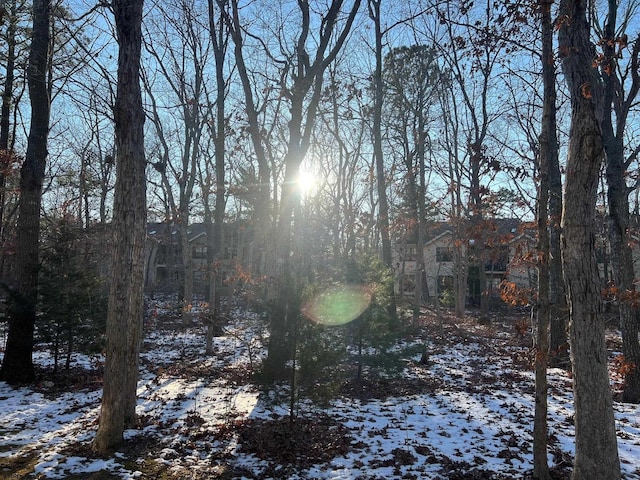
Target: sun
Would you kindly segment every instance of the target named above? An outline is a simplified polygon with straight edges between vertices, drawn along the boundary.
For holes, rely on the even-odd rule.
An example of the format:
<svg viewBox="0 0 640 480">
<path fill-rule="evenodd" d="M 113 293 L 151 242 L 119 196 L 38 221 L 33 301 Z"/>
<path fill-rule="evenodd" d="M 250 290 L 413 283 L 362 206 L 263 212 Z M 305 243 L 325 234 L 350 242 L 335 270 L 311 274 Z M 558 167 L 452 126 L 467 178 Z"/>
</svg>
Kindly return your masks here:
<svg viewBox="0 0 640 480">
<path fill-rule="evenodd" d="M 297 187 L 301 193 L 306 194 L 311 193 L 316 187 L 318 183 L 317 177 L 309 170 L 302 167 L 298 173 L 297 182 Z"/>
</svg>

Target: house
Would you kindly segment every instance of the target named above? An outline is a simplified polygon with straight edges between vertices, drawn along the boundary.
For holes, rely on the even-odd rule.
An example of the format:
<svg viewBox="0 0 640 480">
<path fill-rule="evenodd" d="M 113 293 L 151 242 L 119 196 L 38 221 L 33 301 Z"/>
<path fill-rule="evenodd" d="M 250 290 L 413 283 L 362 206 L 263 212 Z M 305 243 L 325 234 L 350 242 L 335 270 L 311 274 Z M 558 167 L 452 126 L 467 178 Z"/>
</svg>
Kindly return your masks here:
<svg viewBox="0 0 640 480">
<path fill-rule="evenodd" d="M 189 224 L 185 232 L 181 225 L 175 222 L 152 222 L 147 225 L 147 238 L 145 248 L 145 290 L 149 293 L 174 293 L 180 291 L 184 269 L 181 247 L 181 235 L 186 234 L 193 266 L 194 294 L 204 294 L 207 286 L 209 242 L 206 225 L 202 223 Z M 235 274 L 240 267 L 251 269 L 254 242 L 251 230 L 246 222 L 235 222 L 223 225 L 223 249 L 216 261 L 216 268 L 225 278 Z"/>
<path fill-rule="evenodd" d="M 488 295 L 497 298 L 500 294 L 500 284 L 506 280 L 524 288 L 535 288 L 536 274 L 535 266 L 527 260 L 527 256 L 535 247 L 535 235 L 522 221 L 515 219 L 492 219 L 483 221 L 481 228 L 474 231 L 468 228 L 461 234 L 456 235 L 455 227 L 450 222 L 434 222 L 427 229 L 423 252 L 424 270 L 423 274 L 424 297 L 433 299 L 436 295 L 440 298 L 453 292 L 457 269 L 466 268 L 468 295 L 472 302 L 478 302 L 480 294 L 480 268 L 484 268 Z M 415 294 L 417 267 L 416 261 L 417 251 L 416 242 L 396 242 L 394 246 L 394 261 L 397 293 L 411 298 Z M 477 251 L 482 236 L 485 248 L 483 252 Z M 456 249 L 462 257 L 460 262 L 455 261 Z"/>
</svg>

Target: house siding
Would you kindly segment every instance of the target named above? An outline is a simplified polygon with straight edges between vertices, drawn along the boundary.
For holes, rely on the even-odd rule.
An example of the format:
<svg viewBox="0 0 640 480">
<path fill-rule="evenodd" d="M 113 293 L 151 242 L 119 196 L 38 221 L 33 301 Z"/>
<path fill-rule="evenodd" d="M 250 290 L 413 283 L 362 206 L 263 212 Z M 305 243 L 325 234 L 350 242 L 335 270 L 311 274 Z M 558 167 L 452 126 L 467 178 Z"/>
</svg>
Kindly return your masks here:
<svg viewBox="0 0 640 480">
<path fill-rule="evenodd" d="M 508 234 L 494 235 L 492 246 L 485 251 L 482 262 L 486 273 L 488 294 L 497 299 L 500 295 L 500 284 L 504 281 L 509 281 L 522 288 L 530 289 L 536 286 L 536 268 L 527 260 L 528 254 L 536 245 L 531 236 L 509 231 Z M 425 275 L 429 297 L 435 298 L 442 286 L 452 285 L 457 272 L 452 257 L 447 254 L 447 250 L 453 251 L 455 239 L 452 230 L 444 230 L 425 243 L 424 252 Z M 416 274 L 415 249 L 417 245 L 397 243 L 394 247 L 395 284 L 397 294 L 412 298 L 416 293 L 409 288 Z M 473 246 L 466 246 L 464 253 L 468 258 L 466 267 L 469 271 L 470 282 L 472 282 L 474 267 L 476 271 L 479 266 L 477 261 L 473 259 Z"/>
</svg>

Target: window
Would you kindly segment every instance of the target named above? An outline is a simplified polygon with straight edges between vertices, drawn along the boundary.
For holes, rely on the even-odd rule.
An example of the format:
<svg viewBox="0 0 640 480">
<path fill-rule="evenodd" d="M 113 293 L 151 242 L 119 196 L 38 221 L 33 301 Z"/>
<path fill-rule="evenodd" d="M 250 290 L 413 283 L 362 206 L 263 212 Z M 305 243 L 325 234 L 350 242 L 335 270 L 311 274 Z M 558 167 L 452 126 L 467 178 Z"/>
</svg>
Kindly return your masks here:
<svg viewBox="0 0 640 480">
<path fill-rule="evenodd" d="M 197 246 L 193 248 L 192 258 L 197 259 L 206 259 L 207 257 L 207 247 L 205 246 Z"/>
<path fill-rule="evenodd" d="M 503 247 L 496 248 L 489 252 L 490 257 L 485 263 L 485 271 L 490 272 L 502 272 L 506 271 L 509 264 L 509 248 L 505 246 L 501 246 Z"/>
<path fill-rule="evenodd" d="M 437 247 L 436 250 L 436 261 L 439 262 L 452 262 L 453 260 L 453 251 L 451 247 Z"/>
<path fill-rule="evenodd" d="M 407 261 L 415 261 L 416 259 L 416 246 L 407 246 L 406 249 L 401 249 L 400 253 L 401 253 L 402 260 Z"/>
</svg>

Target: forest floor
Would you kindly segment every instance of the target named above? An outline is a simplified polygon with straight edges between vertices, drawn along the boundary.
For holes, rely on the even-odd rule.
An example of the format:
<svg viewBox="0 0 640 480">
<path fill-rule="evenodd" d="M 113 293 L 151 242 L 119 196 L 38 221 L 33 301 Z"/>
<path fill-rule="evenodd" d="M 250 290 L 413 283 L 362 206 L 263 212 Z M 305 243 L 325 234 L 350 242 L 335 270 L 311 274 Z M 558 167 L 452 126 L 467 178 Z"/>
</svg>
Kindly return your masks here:
<svg viewBox="0 0 640 480">
<path fill-rule="evenodd" d="M 33 386 L 13 388 L 0 381 L 0 479 L 341 479 L 364 480 L 387 479 L 531 479 L 534 381 L 527 314 L 504 313 L 480 324 L 472 314 L 460 320 L 445 312 L 424 311 L 419 326 L 387 349 L 387 355 L 370 355 L 385 359 L 385 365 L 365 367 L 359 381 L 355 381 L 354 355 L 347 357 L 334 374 L 300 383 L 294 403 L 294 419 L 290 415 L 289 386 L 265 389 L 255 381 L 264 352 L 265 326 L 259 316 L 236 309 L 222 335 L 214 339 L 214 356 L 205 356 L 204 328 L 198 324 L 190 328 L 181 327 L 175 311 L 160 302 L 152 303 L 142 351 L 138 401 L 139 426 L 125 431 L 125 444 L 111 456 L 101 457 L 91 453 L 90 443 L 95 434 L 100 405 L 102 358 L 74 355 L 71 369 L 52 375 L 52 357 L 46 349 L 35 352 L 40 382 Z M 563 369 L 549 369 L 549 459 L 554 479 L 568 479 L 571 472 L 574 436 L 571 375 Z M 640 479 L 640 406 L 614 402 L 618 444 L 624 480 Z M 619 388 L 616 360 L 620 347 L 618 333 L 613 329 L 608 333 L 613 388 Z M 317 349 L 311 356 L 317 361 L 322 352 Z"/>
</svg>

